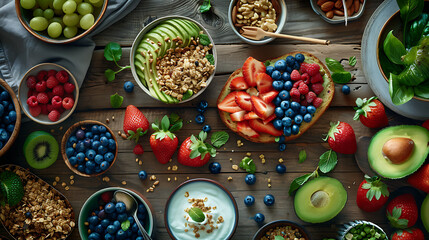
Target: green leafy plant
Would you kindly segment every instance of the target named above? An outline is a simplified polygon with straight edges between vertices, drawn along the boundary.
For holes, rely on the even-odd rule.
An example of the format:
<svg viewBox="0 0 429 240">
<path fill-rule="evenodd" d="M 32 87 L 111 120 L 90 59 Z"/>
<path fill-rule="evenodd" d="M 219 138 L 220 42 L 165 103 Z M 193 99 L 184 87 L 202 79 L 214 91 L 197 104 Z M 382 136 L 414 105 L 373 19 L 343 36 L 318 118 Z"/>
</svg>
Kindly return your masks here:
<svg viewBox="0 0 429 240">
<path fill-rule="evenodd" d="M 214 147 L 219 148 L 225 144 L 226 144 L 229 139 L 229 134 L 227 132 L 223 131 L 217 131 L 219 132 L 214 132 L 211 137 L 211 142 Z"/>
<path fill-rule="evenodd" d="M 192 220 L 196 222 L 203 222 L 205 220 L 205 216 L 202 210 L 202 209 L 196 207 L 192 207 L 194 208 L 189 209 L 188 213 Z"/>
<path fill-rule="evenodd" d="M 408 22 L 416 18 L 422 13 L 424 6 L 424 0 L 397 0 L 397 3 L 400 9 L 400 14 L 404 24 L 404 28 L 403 32 L 404 36 L 404 41 L 405 41 L 407 33 L 407 26 Z"/>
<path fill-rule="evenodd" d="M 123 102 L 123 97 L 121 96 L 117 93 L 114 93 L 116 94 L 110 96 L 110 102 L 112 107 L 115 108 L 120 108 Z"/>
<path fill-rule="evenodd" d="M 424 35 L 425 28 L 428 26 L 429 20 L 429 14 L 425 13 L 422 13 L 419 17 L 412 22 L 410 24 L 409 29 L 409 33 L 405 35 L 405 42 L 406 48 L 410 48 L 417 45 L 419 41 Z"/>
<path fill-rule="evenodd" d="M 200 12 L 203 13 L 209 11 L 211 7 L 211 1 L 209 0 L 203 0 L 203 2 L 201 6 L 200 7 Z"/>
<path fill-rule="evenodd" d="M 392 73 L 390 74 L 389 83 L 389 93 L 391 97 L 392 102 L 396 105 L 400 105 L 405 103 L 411 100 L 414 96 L 414 91 L 412 87 L 410 87 L 400 84 L 398 77 L 394 74 Z"/>
<path fill-rule="evenodd" d="M 120 66 L 118 63 L 122 56 L 122 50 L 121 46 L 117 43 L 113 42 L 109 42 L 106 46 L 104 50 L 104 56 L 107 61 L 113 61 L 115 64 L 119 69 L 118 71 L 115 71 L 111 69 L 108 69 L 105 71 L 105 75 L 109 83 L 116 79 L 116 74 L 126 69 L 130 69 L 132 67 L 130 66 Z"/>
<path fill-rule="evenodd" d="M 214 56 L 211 54 L 206 54 L 205 58 L 207 58 L 207 59 L 210 63 L 212 65 L 216 64 L 215 63 Z"/>
<path fill-rule="evenodd" d="M 351 73 L 344 70 L 344 68 L 339 61 L 336 60 L 331 58 L 326 58 L 325 61 L 327 65 L 327 66 L 332 73 L 332 78 L 335 83 L 342 84 L 348 83 L 351 79 Z"/>
<path fill-rule="evenodd" d="M 393 35 L 393 30 L 388 33 L 388 34 L 385 39 L 383 45 L 384 51 L 387 57 L 391 62 L 397 64 L 402 65 L 404 64 L 402 58 L 407 52 L 405 48 L 405 47 L 400 40 Z"/>
<path fill-rule="evenodd" d="M 304 149 L 300 151 L 299 154 L 299 163 L 302 163 L 306 160 L 307 156 L 306 152 Z"/>
<path fill-rule="evenodd" d="M 199 40 L 200 44 L 202 44 L 204 46 L 208 46 L 211 42 L 209 37 L 207 36 L 209 35 L 204 34 L 200 34 L 199 36 Z"/>
<path fill-rule="evenodd" d="M 198 141 L 196 137 L 193 135 L 191 135 L 191 140 L 193 144 L 191 145 L 190 150 L 191 148 L 190 159 L 195 158 L 201 155 L 201 159 L 203 159 L 207 153 L 210 154 L 211 158 L 216 156 L 216 149 L 211 145 L 207 143 L 204 142 L 207 138 L 207 133 L 203 131 L 199 132 L 199 137 L 200 141 Z"/>
<path fill-rule="evenodd" d="M 252 159 L 248 157 L 244 157 L 240 163 L 239 166 L 240 168 L 245 170 L 247 172 L 253 174 L 256 172 L 256 166 L 253 160 L 254 159 Z"/>
</svg>

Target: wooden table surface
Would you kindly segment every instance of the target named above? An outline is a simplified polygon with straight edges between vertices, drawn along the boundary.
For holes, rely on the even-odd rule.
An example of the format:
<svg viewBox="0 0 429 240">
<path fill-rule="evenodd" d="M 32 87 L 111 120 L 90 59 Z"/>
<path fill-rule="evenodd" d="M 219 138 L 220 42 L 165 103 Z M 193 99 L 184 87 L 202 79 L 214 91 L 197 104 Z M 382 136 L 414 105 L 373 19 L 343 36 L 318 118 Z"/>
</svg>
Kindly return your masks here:
<svg viewBox="0 0 429 240">
<path fill-rule="evenodd" d="M 331 40 L 331 46 L 324 46 L 301 43 L 278 39 L 268 45 L 254 46 L 243 43 L 233 32 L 228 23 L 227 14 L 229 0 L 212 0 L 212 9 L 209 13 L 201 14 L 198 10 L 201 0 L 177 1 L 142 0 L 138 7 L 127 16 L 95 37 L 96 46 L 89 71 L 80 92 L 79 102 L 75 113 L 65 122 L 52 127 L 37 124 L 26 119 L 22 126 L 18 140 L 8 154 L 2 159 L 2 163 L 14 163 L 28 168 L 23 156 L 22 146 L 26 136 L 31 132 L 37 130 L 52 131 L 59 141 L 69 126 L 80 120 L 91 119 L 105 122 L 106 118 L 110 119 L 109 127 L 115 132 L 122 129 L 124 109 L 127 105 L 132 104 L 140 108 L 150 122 L 160 119 L 163 115 L 177 112 L 187 122 L 177 136 L 182 141 L 192 134 L 198 134 L 202 127 L 193 121 L 197 113 L 195 106 L 202 99 L 208 100 L 210 109 L 205 113 L 207 123 L 211 125 L 212 131 L 225 130 L 230 134 L 230 141 L 218 151 L 218 155 L 212 160 L 222 164 L 222 173 L 215 175 L 209 173 L 207 166 L 200 168 L 191 168 L 177 164 L 175 155 L 172 163 L 164 165 L 159 164 L 151 151 L 148 141 L 150 133 L 140 140 L 146 152 L 138 158 L 144 162 L 140 167 L 135 161 L 136 156 L 132 152 L 135 143 L 119 139 L 119 154 L 115 165 L 104 175 L 93 178 L 75 177 L 75 184 L 67 191 L 57 184 L 57 187 L 71 202 L 77 215 L 85 200 L 97 190 L 111 186 L 120 186 L 138 190 L 146 196 L 154 207 L 157 226 L 156 233 L 157 239 L 169 239 L 164 222 L 164 209 L 167 199 L 174 188 L 188 178 L 204 177 L 218 181 L 230 190 L 235 198 L 239 209 L 239 224 L 233 239 L 250 239 L 259 228 L 251 217 L 259 211 L 266 216 L 265 222 L 281 219 L 286 219 L 299 222 L 307 228 L 315 240 L 324 237 L 335 237 L 339 225 L 352 220 L 360 219 L 370 220 L 387 229 L 388 223 L 383 210 L 373 213 L 365 213 L 358 208 L 355 201 L 358 186 L 364 176 L 358 167 L 353 155 L 338 155 L 339 161 L 337 167 L 329 176 L 337 178 L 342 182 L 348 193 L 348 201 L 342 212 L 331 221 L 321 224 L 310 224 L 300 221 L 294 213 L 292 197 L 288 195 L 289 185 L 294 178 L 313 171 L 317 165 L 319 157 L 327 148 L 327 144 L 322 141 L 322 134 L 327 133 L 330 121 L 345 121 L 352 125 L 357 136 L 372 136 L 376 131 L 366 128 L 359 122 L 352 120 L 354 113 L 353 107 L 356 97 L 370 97 L 374 95 L 369 87 L 363 73 L 360 60 L 361 40 L 366 23 L 382 0 L 367 1 L 365 12 L 361 18 L 347 26 L 328 24 L 312 11 L 309 1 L 299 0 L 287 1 L 288 14 L 283 33 Z M 336 86 L 337 90 L 331 106 L 312 128 L 296 140 L 287 143 L 287 150 L 281 153 L 277 149 L 277 144 L 258 144 L 246 141 L 227 129 L 220 120 L 216 107 L 216 99 L 229 74 L 241 66 L 249 55 L 262 60 L 276 57 L 295 50 L 313 53 L 322 60 L 329 57 L 339 60 L 357 56 L 357 65 L 351 71 L 355 78 L 349 85 L 352 93 L 347 96 L 341 93 L 341 85 Z M 218 65 L 214 81 L 200 97 L 192 102 L 173 106 L 164 104 L 149 97 L 136 85 L 134 93 L 124 93 L 123 83 L 128 80 L 135 82 L 129 70 L 121 72 L 113 83 L 105 83 L 104 69 L 115 66 L 103 59 L 103 49 L 106 44 L 113 41 L 119 43 L 123 48 L 123 57 L 119 64 L 128 65 L 130 48 L 135 36 L 150 19 L 169 15 L 181 15 L 190 17 L 200 22 L 207 28 L 214 40 L 218 53 Z M 248 186 L 244 181 L 245 172 L 232 170 L 231 166 L 238 163 L 249 151 L 257 164 L 256 185 Z M 52 184 L 56 176 L 67 182 L 71 174 L 60 155 L 58 161 L 48 169 L 31 171 Z M 141 181 L 136 174 L 141 170 L 146 170 L 150 175 L 155 174 L 161 183 L 154 192 L 146 193 L 146 189 L 153 183 L 149 180 Z M 121 109 L 110 108 L 109 96 L 117 92 L 125 98 Z M 387 109 L 390 125 L 402 123 L 418 123 L 400 116 Z M 283 158 L 287 167 L 287 173 L 283 175 L 276 173 L 275 168 L 279 158 Z M 268 207 L 263 204 L 263 197 L 269 193 L 274 195 L 276 199 L 274 206 Z M 255 205 L 251 207 L 244 206 L 243 199 L 249 193 L 257 199 Z M 298 152 L 303 149 L 307 151 L 308 158 L 303 164 L 298 164 Z M 401 181 L 388 183 L 391 190 L 405 184 Z M 80 239 L 77 227 L 69 239 Z M 168 171 L 168 166 L 178 165 L 178 171 Z M 259 158 L 260 153 L 265 155 L 266 163 L 262 164 Z M 236 142 L 241 139 L 245 145 L 239 148 Z M 110 182 L 102 181 L 103 176 L 109 176 Z M 168 182 L 167 178 L 173 179 L 177 176 L 177 181 Z M 272 187 L 268 189 L 267 182 L 270 178 Z M 233 181 L 226 181 L 229 176 L 233 177 Z M 121 181 L 126 181 L 126 186 L 122 185 Z"/>
</svg>

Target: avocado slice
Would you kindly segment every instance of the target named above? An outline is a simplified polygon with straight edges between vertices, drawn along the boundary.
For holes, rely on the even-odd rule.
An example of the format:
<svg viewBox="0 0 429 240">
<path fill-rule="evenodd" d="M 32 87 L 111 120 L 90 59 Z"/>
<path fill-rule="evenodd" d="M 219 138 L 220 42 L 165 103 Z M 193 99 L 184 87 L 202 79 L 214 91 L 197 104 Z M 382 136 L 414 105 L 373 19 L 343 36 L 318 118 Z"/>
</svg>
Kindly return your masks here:
<svg viewBox="0 0 429 240">
<path fill-rule="evenodd" d="M 166 50 L 173 48 L 173 43 L 174 43 L 171 39 L 175 38 L 175 33 L 174 33 L 169 29 L 162 26 L 157 26 L 154 31 L 155 31 L 164 36 L 164 43 L 166 47 Z M 165 41 L 165 40 L 168 36 L 169 40 L 170 41 Z"/>
<path fill-rule="evenodd" d="M 174 23 L 165 21 L 161 24 L 166 27 L 170 27 L 170 28 L 175 34 L 175 38 L 179 37 L 183 42 L 181 45 L 177 45 L 177 47 L 184 47 L 188 45 L 184 44 L 187 42 L 185 41 L 189 41 L 189 37 L 187 32 L 180 26 Z"/>
<path fill-rule="evenodd" d="M 296 193 L 294 200 L 294 206 L 296 214 L 303 221 L 311 223 L 320 223 L 328 221 L 338 215 L 344 207 L 347 201 L 347 193 L 342 184 L 337 179 L 323 176 L 314 179 L 304 184 Z"/>
<path fill-rule="evenodd" d="M 201 30 L 201 28 L 189 21 L 184 19 L 177 19 L 177 21 L 181 21 L 184 24 L 188 26 L 188 31 L 192 31 L 190 33 L 191 37 L 198 37 L 199 34 Z"/>
<path fill-rule="evenodd" d="M 166 22 L 176 27 L 176 28 L 180 28 L 180 30 L 181 32 L 186 33 L 186 38 L 182 38 L 183 43 L 181 47 L 185 47 L 189 46 L 193 32 L 191 28 L 190 28 L 180 20 L 176 19 L 170 19 L 166 21 Z"/>
<path fill-rule="evenodd" d="M 429 193 L 424 200 L 421 206 L 421 218 L 424 226 L 427 232 L 429 232 Z"/>
<path fill-rule="evenodd" d="M 376 134 L 372 138 L 368 148 L 368 160 L 371 168 L 381 176 L 390 179 L 397 179 L 402 178 L 411 174 L 418 170 L 425 161 L 429 153 L 429 131 L 421 126 L 411 125 L 401 125 L 399 126 L 388 127 L 381 130 Z M 386 142 L 401 138 L 405 138 L 413 141 L 413 147 L 410 152 L 410 154 L 405 161 L 398 163 L 394 163 L 387 159 L 387 155 L 383 151 Z"/>
<path fill-rule="evenodd" d="M 155 31 L 151 31 L 145 35 L 145 38 L 151 40 L 149 41 L 153 41 L 156 46 L 160 49 L 158 53 L 159 56 L 163 56 L 166 50 L 166 46 L 163 39 L 162 35 L 161 35 Z"/>
</svg>

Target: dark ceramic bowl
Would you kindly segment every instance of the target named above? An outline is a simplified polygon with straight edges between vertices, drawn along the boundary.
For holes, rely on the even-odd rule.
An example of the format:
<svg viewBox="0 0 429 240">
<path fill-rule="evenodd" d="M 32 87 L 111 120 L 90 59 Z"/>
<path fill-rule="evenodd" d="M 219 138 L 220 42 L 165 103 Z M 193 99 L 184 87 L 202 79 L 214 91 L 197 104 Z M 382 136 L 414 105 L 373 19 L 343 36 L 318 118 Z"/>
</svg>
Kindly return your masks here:
<svg viewBox="0 0 429 240">
<path fill-rule="evenodd" d="M 338 232 L 338 239 L 341 240 L 346 240 L 346 236 L 350 230 L 356 226 L 363 224 L 366 224 L 375 228 L 382 232 L 382 233 L 386 235 L 386 238 L 381 240 L 388 240 L 388 236 L 381 227 L 371 222 L 360 220 L 355 220 L 357 221 L 352 221 L 341 226 L 339 231 Z"/>
<path fill-rule="evenodd" d="M 266 224 L 259 229 L 255 234 L 253 237 L 253 240 L 258 240 L 262 239 L 270 229 L 274 229 L 278 227 L 283 227 L 290 226 L 293 228 L 298 229 L 301 234 L 301 238 L 303 238 L 307 240 L 311 239 L 309 234 L 304 227 L 297 223 L 292 221 L 286 220 L 277 220 Z"/>
</svg>

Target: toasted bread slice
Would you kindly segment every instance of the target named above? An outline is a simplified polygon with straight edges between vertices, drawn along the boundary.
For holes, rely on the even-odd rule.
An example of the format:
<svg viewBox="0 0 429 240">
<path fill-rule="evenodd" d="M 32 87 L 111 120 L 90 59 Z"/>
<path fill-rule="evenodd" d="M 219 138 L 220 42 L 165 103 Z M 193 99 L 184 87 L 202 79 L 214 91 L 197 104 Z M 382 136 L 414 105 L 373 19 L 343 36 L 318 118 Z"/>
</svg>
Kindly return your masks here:
<svg viewBox="0 0 429 240">
<path fill-rule="evenodd" d="M 324 90 L 317 96 L 323 99 L 322 105 L 317 108 L 312 119 L 309 123 L 302 122 L 299 133 L 285 138 L 286 142 L 297 138 L 305 132 L 319 119 L 329 106 L 334 96 L 335 88 L 329 69 L 315 56 L 309 53 L 305 52 L 300 52 L 296 51 L 298 52 L 293 52 L 274 59 L 269 60 L 273 66 L 276 61 L 281 59 L 285 59 L 289 55 L 293 55 L 300 53 L 304 55 L 306 63 L 315 63 L 319 64 L 321 68 L 325 73 L 323 76 L 324 82 L 323 81 Z M 237 124 L 230 119 L 229 113 L 219 110 L 220 117 L 223 122 L 228 128 L 237 133 L 244 138 L 250 141 L 255 142 L 266 143 L 275 142 L 275 137 L 264 133 L 260 134 L 260 136 L 256 138 L 249 137 L 237 131 Z M 233 72 L 228 79 L 220 94 L 218 98 L 217 103 L 218 105 L 231 91 L 230 86 L 231 80 L 237 77 L 243 76 L 241 68 Z"/>
</svg>

